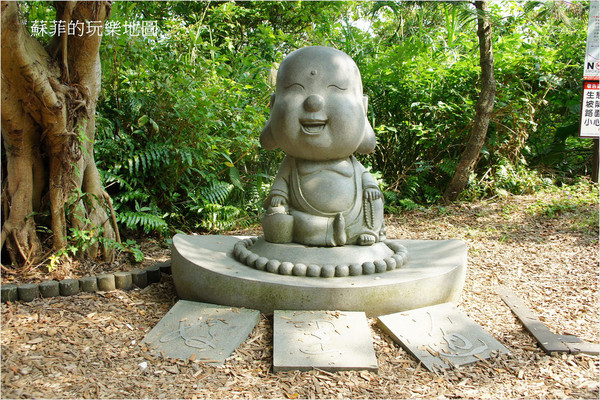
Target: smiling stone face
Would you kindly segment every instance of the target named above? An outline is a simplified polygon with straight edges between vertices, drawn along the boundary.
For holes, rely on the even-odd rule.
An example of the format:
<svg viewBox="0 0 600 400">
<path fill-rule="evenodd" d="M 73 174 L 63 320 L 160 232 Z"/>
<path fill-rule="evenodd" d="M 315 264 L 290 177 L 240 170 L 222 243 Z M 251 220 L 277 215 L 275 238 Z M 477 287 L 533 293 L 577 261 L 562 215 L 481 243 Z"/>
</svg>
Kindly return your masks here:
<svg viewBox="0 0 600 400">
<path fill-rule="evenodd" d="M 271 109 L 271 118 L 261 140 L 264 147 L 271 148 L 280 147 L 287 155 L 306 160 L 328 160 L 345 158 L 357 151 L 366 152 L 358 146 L 364 147 L 365 136 L 372 136 L 372 130 L 366 118 L 366 103 L 362 93 L 362 85 L 359 71 L 353 60 L 343 52 L 328 47 L 307 47 L 295 51 L 286 57 L 279 68 L 276 93 L 272 96 Z M 372 150 L 369 142 L 366 151 Z"/>
</svg>

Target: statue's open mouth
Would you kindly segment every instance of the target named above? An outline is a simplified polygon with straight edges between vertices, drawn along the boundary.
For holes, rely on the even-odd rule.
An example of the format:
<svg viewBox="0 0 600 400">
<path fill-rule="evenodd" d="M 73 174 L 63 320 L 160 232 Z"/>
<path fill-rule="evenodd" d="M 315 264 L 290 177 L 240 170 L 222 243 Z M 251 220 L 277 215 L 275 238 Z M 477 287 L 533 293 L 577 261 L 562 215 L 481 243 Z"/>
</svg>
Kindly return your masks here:
<svg viewBox="0 0 600 400">
<path fill-rule="evenodd" d="M 322 133 L 327 123 L 327 120 L 313 119 L 301 119 L 300 122 L 302 129 L 303 133 L 310 135 L 317 135 Z"/>
</svg>

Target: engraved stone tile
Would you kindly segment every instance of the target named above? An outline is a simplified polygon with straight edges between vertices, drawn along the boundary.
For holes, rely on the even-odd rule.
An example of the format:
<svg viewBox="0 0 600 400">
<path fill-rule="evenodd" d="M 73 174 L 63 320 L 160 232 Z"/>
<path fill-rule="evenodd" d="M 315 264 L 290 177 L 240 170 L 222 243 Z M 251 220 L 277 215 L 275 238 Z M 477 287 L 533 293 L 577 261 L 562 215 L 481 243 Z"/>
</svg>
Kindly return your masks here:
<svg viewBox="0 0 600 400">
<path fill-rule="evenodd" d="M 428 370 L 432 371 L 474 363 L 480 360 L 490 358 L 491 352 L 510 353 L 505 347 L 467 316 L 450 303 L 446 303 L 433 306 L 378 317 L 378 326 L 388 334 L 407 351 L 419 360 Z"/>
<path fill-rule="evenodd" d="M 212 361 L 212 364 L 222 364 L 248 336 L 259 322 L 260 314 L 258 310 L 253 310 L 180 300 L 145 337 L 142 342 L 147 344 L 155 354 L 164 353 L 165 356 L 184 360 L 189 359 L 194 353 L 197 360 Z"/>
<path fill-rule="evenodd" d="M 361 312 L 315 311 L 287 311 L 275 310 L 274 315 L 274 343 L 273 350 L 274 354 L 273 367 L 274 371 L 322 369 L 328 371 L 351 370 L 365 370 L 378 371 L 378 366 L 368 324 L 365 313 Z"/>
</svg>

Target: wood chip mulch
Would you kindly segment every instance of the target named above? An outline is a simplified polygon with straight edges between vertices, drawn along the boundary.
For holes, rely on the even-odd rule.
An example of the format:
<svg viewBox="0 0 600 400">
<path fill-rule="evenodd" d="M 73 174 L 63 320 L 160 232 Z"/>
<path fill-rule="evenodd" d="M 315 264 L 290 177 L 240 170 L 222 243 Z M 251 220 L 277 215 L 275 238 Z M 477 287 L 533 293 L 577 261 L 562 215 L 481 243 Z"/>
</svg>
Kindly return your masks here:
<svg viewBox="0 0 600 400">
<path fill-rule="evenodd" d="M 469 256 L 467 279 L 458 307 L 507 347 L 512 352 L 484 362 L 438 373 L 429 373 L 370 321 L 374 345 L 379 364 L 379 372 L 353 371 L 333 373 L 317 370 L 272 373 L 272 317 L 264 315 L 250 336 L 220 368 L 195 360 L 182 361 L 149 356 L 138 344 L 177 300 L 171 277 L 164 275 L 162 281 L 142 290 L 89 293 L 1 305 L 1 398 L 412 398 L 599 398 L 599 364 L 598 356 L 564 354 L 549 356 L 542 352 L 495 292 L 497 285 L 507 285 L 554 333 L 575 335 L 583 340 L 597 343 L 599 335 L 598 294 L 598 201 L 566 208 L 558 213 L 548 213 L 543 205 L 562 200 L 567 194 L 553 193 L 514 197 L 499 200 L 416 210 L 388 218 L 388 236 L 392 238 L 425 239 L 461 238 L 468 244 Z M 157 260 L 168 258 L 168 249 L 151 256 Z"/>
</svg>

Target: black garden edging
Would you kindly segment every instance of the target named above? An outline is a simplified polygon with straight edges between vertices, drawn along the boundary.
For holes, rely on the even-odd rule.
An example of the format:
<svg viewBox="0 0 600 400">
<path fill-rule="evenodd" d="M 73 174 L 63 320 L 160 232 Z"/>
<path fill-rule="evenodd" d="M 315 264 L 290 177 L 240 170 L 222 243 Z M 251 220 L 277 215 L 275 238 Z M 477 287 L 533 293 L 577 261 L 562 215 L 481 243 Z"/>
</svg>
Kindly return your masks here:
<svg viewBox="0 0 600 400">
<path fill-rule="evenodd" d="M 1 302 L 14 302 L 20 300 L 28 303 L 38 297 L 47 298 L 61 296 L 68 296 L 83 292 L 109 291 L 117 289 L 124 290 L 131 290 L 134 286 L 142 289 L 153 283 L 160 282 L 162 273 L 167 274 L 171 274 L 171 260 L 163 262 L 157 263 L 144 269 L 134 269 L 129 271 L 117 272 L 110 274 L 103 274 L 96 276 L 89 276 L 78 279 L 66 279 L 59 281 L 54 280 L 44 281 L 38 284 L 28 283 L 19 285 L 11 284 L 2 285 L 0 289 Z"/>
</svg>

